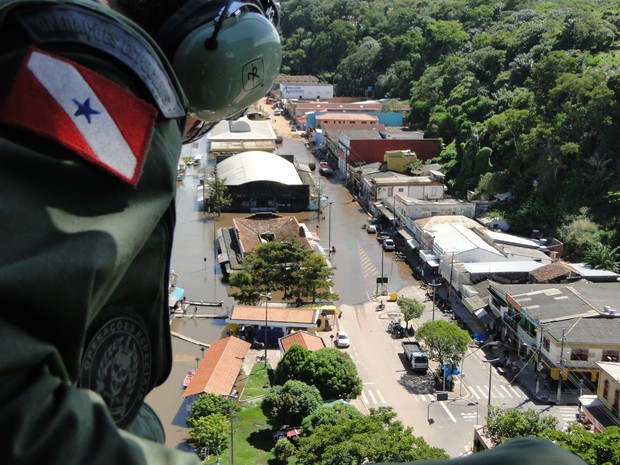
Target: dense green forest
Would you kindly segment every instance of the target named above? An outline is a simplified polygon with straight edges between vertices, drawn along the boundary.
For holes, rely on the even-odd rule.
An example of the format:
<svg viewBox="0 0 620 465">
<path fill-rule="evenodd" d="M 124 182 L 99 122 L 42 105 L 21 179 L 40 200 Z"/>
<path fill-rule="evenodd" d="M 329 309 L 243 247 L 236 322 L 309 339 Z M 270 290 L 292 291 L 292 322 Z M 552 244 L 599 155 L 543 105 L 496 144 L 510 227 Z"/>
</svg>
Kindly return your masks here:
<svg viewBox="0 0 620 465">
<path fill-rule="evenodd" d="M 585 245 L 571 244 L 576 251 L 597 242 L 616 247 L 620 238 L 615 233 L 620 223 L 620 0 L 497 1 L 471 0 L 396 0 L 392 1 L 340 0 L 283 0 L 281 29 L 285 51 L 282 72 L 289 74 L 310 74 L 334 85 L 336 96 L 363 96 L 368 86 L 374 86 L 377 98 L 397 98 L 410 102 L 409 125 L 443 141 L 445 147 L 438 161 L 445 165 L 449 188 L 455 195 L 464 196 L 469 189 L 478 198 L 492 198 L 496 193 L 511 192 L 512 198 L 498 207 L 498 212 L 509 221 L 514 231 L 528 234 L 533 229 L 560 236 L 569 243 L 587 240 Z"/>
</svg>

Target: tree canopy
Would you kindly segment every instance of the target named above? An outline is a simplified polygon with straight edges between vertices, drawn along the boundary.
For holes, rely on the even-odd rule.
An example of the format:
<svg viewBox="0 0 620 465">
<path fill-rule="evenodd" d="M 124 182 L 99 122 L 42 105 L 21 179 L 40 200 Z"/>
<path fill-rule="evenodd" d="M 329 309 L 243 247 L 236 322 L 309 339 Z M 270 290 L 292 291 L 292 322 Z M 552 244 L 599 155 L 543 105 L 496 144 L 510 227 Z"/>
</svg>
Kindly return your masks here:
<svg viewBox="0 0 620 465">
<path fill-rule="evenodd" d="M 269 392 L 263 399 L 261 403 L 261 408 L 264 414 L 267 418 L 267 422 L 274 428 L 280 428 L 285 425 L 299 426 L 304 418 L 322 405 L 322 398 L 317 388 L 299 381 L 294 380 L 290 380 L 281 386 L 277 385 L 272 387 Z"/>
<path fill-rule="evenodd" d="M 362 391 L 362 381 L 358 375 L 356 367 L 349 355 L 335 348 L 324 348 L 317 351 L 311 352 L 299 371 L 300 380 L 317 387 L 321 394 L 323 400 L 343 399 L 348 400 L 353 399 L 360 395 Z"/>
<path fill-rule="evenodd" d="M 230 401 L 228 398 L 210 393 L 205 393 L 198 396 L 198 398 L 192 402 L 190 415 L 187 417 L 186 422 L 190 427 L 194 426 L 196 420 L 202 417 L 217 413 L 227 416 L 230 410 Z"/>
<path fill-rule="evenodd" d="M 245 255 L 242 261 L 243 269 L 235 271 L 229 276 L 229 282 L 233 289 L 231 294 L 239 303 L 252 305 L 258 303 L 261 293 L 282 291 L 284 300 L 292 300 L 303 301 L 307 299 L 313 302 L 317 299 L 332 300 L 337 299 L 337 295 L 331 292 L 331 279 L 333 275 L 333 269 L 328 266 L 324 255 L 308 249 L 294 236 L 284 241 L 269 241 L 258 246 Z"/>
<path fill-rule="evenodd" d="M 419 318 L 423 313 L 425 308 L 423 303 L 418 300 L 414 298 L 402 297 L 397 299 L 397 303 L 403 315 L 403 318 L 406 323 L 406 327 L 408 328 L 410 320 Z"/>
<path fill-rule="evenodd" d="M 358 375 L 356 367 L 349 355 L 335 348 L 325 348 L 312 352 L 294 344 L 286 353 L 275 368 L 273 383 L 284 383 L 290 380 L 297 380 L 316 387 L 324 400 L 342 399 L 347 400 L 354 399 L 362 393 L 362 382 Z"/>
<path fill-rule="evenodd" d="M 410 110 L 407 119 L 410 125 L 442 140 L 444 148 L 439 159 L 445 166 L 447 183 L 452 193 L 463 196 L 469 191 L 479 198 L 491 199 L 498 193 L 511 192 L 510 200 L 499 205 L 496 211 L 508 221 L 514 231 L 529 234 L 533 228 L 552 235 L 587 206 L 590 220 L 611 236 L 607 244 L 613 248 L 619 244 L 620 209 L 613 208 L 620 186 L 620 137 L 620 53 L 617 49 L 620 27 L 617 1 L 560 0 L 550 3 L 515 0 L 486 5 L 477 0 L 447 0 L 439 3 L 420 0 L 337 1 L 282 0 L 282 29 L 284 52 L 282 73 L 312 75 L 335 86 L 335 94 L 362 98 L 370 86 L 378 98 L 398 98 L 409 102 Z"/>
<path fill-rule="evenodd" d="M 430 352 L 431 356 L 435 357 L 442 363 L 448 360 L 457 363 L 462 359 L 467 349 L 468 344 L 471 339 L 467 331 L 460 328 L 455 324 L 444 320 L 428 321 L 420 327 L 416 334 L 416 338 L 421 341 Z"/>
<path fill-rule="evenodd" d="M 443 450 L 431 447 L 422 438 L 413 436 L 413 429 L 409 427 L 404 427 L 400 421 L 395 420 L 396 415 L 389 406 L 375 410 L 373 408 L 368 416 L 356 416 L 352 418 L 340 417 L 340 421 L 324 423 L 315 430 L 312 435 L 300 438 L 296 462 L 300 465 L 353 465 L 363 463 L 372 463 L 387 462 L 394 463 L 412 461 L 423 459 L 448 459 L 447 455 Z"/>
<path fill-rule="evenodd" d="M 510 439 L 525 436 L 541 436 L 546 432 L 550 430 L 555 430 L 558 423 L 558 419 L 550 415 L 544 416 L 531 409 L 522 410 L 514 408 L 504 409 L 490 405 L 485 428 L 485 433 L 496 446 Z"/>
</svg>

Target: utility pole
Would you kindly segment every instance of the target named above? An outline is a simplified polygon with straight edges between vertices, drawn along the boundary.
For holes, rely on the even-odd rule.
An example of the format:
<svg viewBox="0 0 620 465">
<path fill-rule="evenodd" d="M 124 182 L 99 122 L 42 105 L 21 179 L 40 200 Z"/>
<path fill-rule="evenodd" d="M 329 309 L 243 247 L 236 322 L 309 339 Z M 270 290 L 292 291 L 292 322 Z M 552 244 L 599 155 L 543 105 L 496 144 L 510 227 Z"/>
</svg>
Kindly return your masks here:
<svg viewBox="0 0 620 465">
<path fill-rule="evenodd" d="M 563 374 L 563 355 L 565 335 L 565 331 L 563 329 L 562 333 L 561 342 L 561 346 L 559 364 L 559 375 L 557 391 L 557 396 L 556 400 L 557 404 L 560 404 L 561 400 L 561 390 Z"/>
</svg>

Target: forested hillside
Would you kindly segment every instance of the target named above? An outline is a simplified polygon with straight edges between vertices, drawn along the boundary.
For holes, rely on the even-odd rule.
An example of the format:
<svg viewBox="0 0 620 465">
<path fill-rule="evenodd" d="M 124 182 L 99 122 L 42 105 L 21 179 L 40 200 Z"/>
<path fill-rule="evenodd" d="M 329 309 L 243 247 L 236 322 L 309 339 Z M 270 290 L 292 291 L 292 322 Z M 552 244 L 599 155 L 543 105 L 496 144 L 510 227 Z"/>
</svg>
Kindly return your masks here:
<svg viewBox="0 0 620 465">
<path fill-rule="evenodd" d="M 441 157 L 452 192 L 462 197 L 469 189 L 479 198 L 510 191 L 514 196 L 500 208 L 515 230 L 528 234 L 533 228 L 579 241 L 582 228 L 589 241 L 617 246 L 620 211 L 620 0 L 602 1 L 570 0 L 553 2 L 449 0 L 440 1 L 282 0 L 282 32 L 285 54 L 282 72 L 290 74 L 312 74 L 334 85 L 336 96 L 363 96 L 368 86 L 374 86 L 377 98 L 399 98 L 411 102 L 410 124 L 445 142 Z"/>
</svg>

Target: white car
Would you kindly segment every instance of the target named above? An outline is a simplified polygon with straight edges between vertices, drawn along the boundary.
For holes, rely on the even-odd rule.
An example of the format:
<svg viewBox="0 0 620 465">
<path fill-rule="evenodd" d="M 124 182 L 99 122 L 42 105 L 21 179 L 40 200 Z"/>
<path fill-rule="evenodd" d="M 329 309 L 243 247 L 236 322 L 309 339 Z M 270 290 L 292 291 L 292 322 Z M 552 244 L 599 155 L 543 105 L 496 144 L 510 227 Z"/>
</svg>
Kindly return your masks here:
<svg viewBox="0 0 620 465">
<path fill-rule="evenodd" d="M 376 226 L 371 224 L 367 226 L 366 230 L 368 234 L 373 234 L 377 232 Z"/>
<path fill-rule="evenodd" d="M 382 243 L 383 249 L 386 251 L 394 251 L 395 249 L 395 245 L 394 241 L 390 238 L 386 238 Z"/>
<path fill-rule="evenodd" d="M 341 330 L 336 333 L 336 346 L 342 348 L 346 348 L 350 346 L 350 340 L 348 335 L 345 330 Z"/>
</svg>

